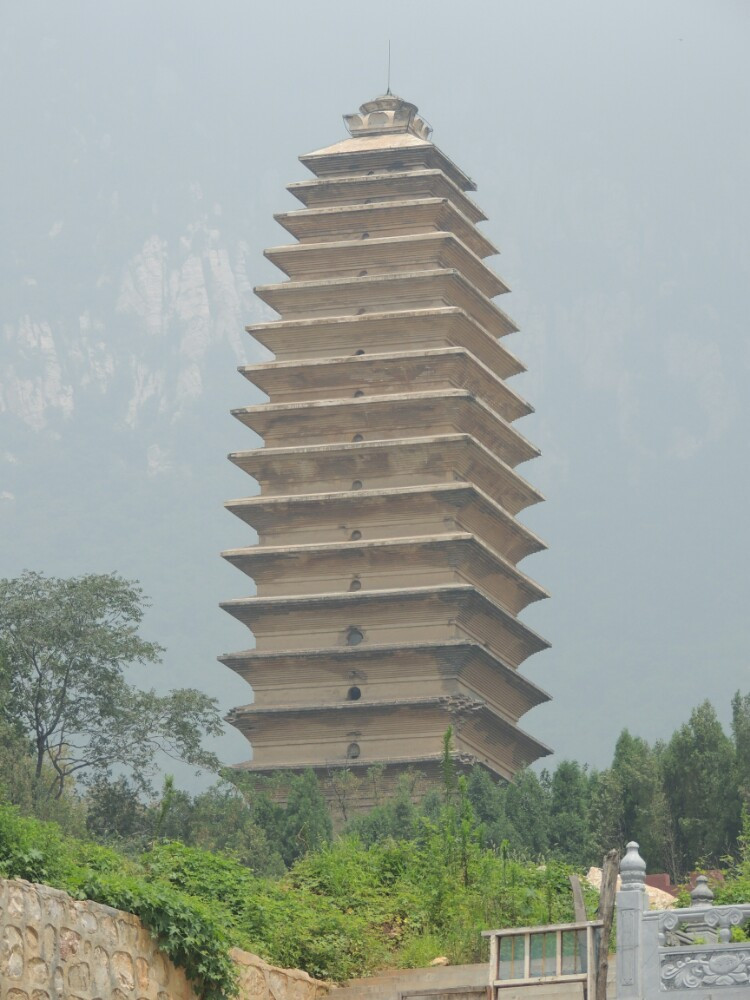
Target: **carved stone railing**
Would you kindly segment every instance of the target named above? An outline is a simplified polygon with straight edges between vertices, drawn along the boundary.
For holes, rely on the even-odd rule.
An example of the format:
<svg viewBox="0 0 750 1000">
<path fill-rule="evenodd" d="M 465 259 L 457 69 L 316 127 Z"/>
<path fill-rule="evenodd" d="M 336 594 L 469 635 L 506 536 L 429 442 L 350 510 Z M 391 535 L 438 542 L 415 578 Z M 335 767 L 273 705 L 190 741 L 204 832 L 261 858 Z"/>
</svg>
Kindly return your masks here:
<svg viewBox="0 0 750 1000">
<path fill-rule="evenodd" d="M 713 895 L 704 876 L 700 876 L 691 895 L 692 905 L 688 908 L 663 911 L 649 911 L 645 887 L 646 866 L 638 851 L 638 843 L 630 842 L 620 866 L 622 887 L 617 896 L 617 1000 L 654 1000 L 665 992 L 675 993 L 684 992 L 699 1000 L 709 1000 L 720 990 L 724 1000 L 750 996 L 750 941 L 732 942 L 732 929 L 750 922 L 750 904 L 713 906 Z"/>
</svg>

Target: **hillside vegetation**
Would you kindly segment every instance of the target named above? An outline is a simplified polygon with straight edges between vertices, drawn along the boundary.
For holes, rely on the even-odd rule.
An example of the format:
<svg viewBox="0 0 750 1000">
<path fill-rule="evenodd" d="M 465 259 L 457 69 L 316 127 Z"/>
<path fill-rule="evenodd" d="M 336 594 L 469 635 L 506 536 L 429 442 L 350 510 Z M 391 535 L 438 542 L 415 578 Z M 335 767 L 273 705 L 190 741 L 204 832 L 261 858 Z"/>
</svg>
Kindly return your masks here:
<svg viewBox="0 0 750 1000">
<path fill-rule="evenodd" d="M 483 928 L 568 921 L 573 917 L 569 874 L 599 863 L 605 852 L 636 838 L 651 871 L 667 871 L 677 883 L 695 867 L 727 869 L 716 900 L 750 900 L 750 695 L 735 695 L 730 733 L 725 732 L 711 703 L 703 702 L 668 741 L 652 744 L 623 730 L 617 741 L 610 767 L 598 771 L 565 759 L 551 772 L 521 771 L 511 783 L 497 783 L 479 766 L 460 778 L 453 767 L 450 729 L 445 735 L 442 787 L 425 792 L 419 773 L 405 774 L 390 799 L 379 794 L 383 768 L 371 767 L 361 780 L 345 769 L 337 774 L 335 789 L 345 829 L 335 838 L 329 809 L 313 772 L 283 776 L 283 805 L 273 783 L 240 772 L 219 770 L 216 785 L 197 793 L 178 789 L 169 776 L 158 793 L 153 785 L 159 754 L 217 771 L 217 759 L 203 749 L 203 739 L 221 728 L 215 701 L 186 688 L 159 695 L 129 685 L 126 671 L 136 663 L 158 663 L 160 647 L 139 638 L 145 599 L 137 583 L 112 575 L 60 580 L 29 572 L 0 586 L 0 876 L 25 878 L 136 913 L 209 1000 L 230 996 L 234 988 L 229 946 L 245 947 L 275 964 L 301 967 L 314 976 L 340 981 L 385 967 L 421 966 L 441 954 L 454 963 L 480 960 Z M 365 815 L 356 806 L 361 792 L 381 803 Z"/>
<path fill-rule="evenodd" d="M 555 860 L 543 866 L 519 860 L 505 846 L 499 851 L 481 846 L 467 799 L 459 789 L 457 804 L 446 804 L 435 821 L 422 815 L 413 840 L 385 839 L 367 846 L 353 833 L 306 853 L 280 878 L 257 875 L 233 857 L 170 841 L 157 842 L 137 857 L 128 857 L 107 847 L 65 836 L 58 825 L 20 816 L 16 807 L 0 805 L 0 876 L 23 878 L 61 888 L 79 898 L 88 898 L 135 913 L 157 935 L 163 948 L 211 1000 L 232 994 L 232 975 L 226 952 L 232 944 L 254 952 L 276 965 L 303 968 L 313 976 L 339 981 L 386 967 L 422 966 L 440 954 L 457 963 L 482 960 L 480 931 L 489 927 L 566 921 L 573 918 L 569 878 L 571 867 Z M 589 907 L 595 906 L 595 893 L 588 892 Z"/>
</svg>

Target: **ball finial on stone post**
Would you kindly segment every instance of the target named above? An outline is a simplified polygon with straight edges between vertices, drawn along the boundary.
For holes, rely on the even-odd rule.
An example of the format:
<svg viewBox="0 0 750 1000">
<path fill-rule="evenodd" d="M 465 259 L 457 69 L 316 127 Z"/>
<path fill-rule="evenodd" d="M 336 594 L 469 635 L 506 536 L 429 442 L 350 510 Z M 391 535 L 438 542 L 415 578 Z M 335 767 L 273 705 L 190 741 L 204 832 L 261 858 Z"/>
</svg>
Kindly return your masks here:
<svg viewBox="0 0 750 1000">
<path fill-rule="evenodd" d="M 639 846 L 637 842 L 632 841 L 627 844 L 626 853 L 620 863 L 620 873 L 623 891 L 628 890 L 645 891 L 646 863 L 639 853 Z"/>
<path fill-rule="evenodd" d="M 704 875 L 699 875 L 696 880 L 696 884 L 690 895 L 693 907 L 704 907 L 713 905 L 714 895 L 708 884 L 708 878 Z"/>
</svg>

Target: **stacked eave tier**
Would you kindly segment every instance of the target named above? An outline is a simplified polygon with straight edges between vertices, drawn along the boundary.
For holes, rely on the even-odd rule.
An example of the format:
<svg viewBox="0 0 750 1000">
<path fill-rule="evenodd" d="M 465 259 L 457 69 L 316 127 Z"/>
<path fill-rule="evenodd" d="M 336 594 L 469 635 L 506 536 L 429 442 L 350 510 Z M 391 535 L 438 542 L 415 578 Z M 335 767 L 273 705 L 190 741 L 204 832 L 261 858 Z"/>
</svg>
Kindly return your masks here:
<svg viewBox="0 0 750 1000">
<path fill-rule="evenodd" d="M 301 159 L 318 177 L 289 187 L 305 208 L 275 217 L 298 242 L 265 251 L 290 280 L 255 289 L 281 319 L 247 328 L 277 359 L 240 369 L 271 401 L 232 412 L 262 438 L 266 446 L 229 455 L 232 461 L 258 481 L 262 495 L 229 502 L 229 509 L 259 532 L 258 546 L 228 550 L 224 556 L 256 581 L 257 596 L 227 602 L 221 606 L 254 631 L 257 649 L 221 658 L 254 686 L 255 703 L 233 711 L 229 719 L 253 742 L 253 769 L 435 763 L 446 725 L 453 724 L 458 754 L 507 777 L 549 750 L 516 727 L 520 715 L 548 697 L 516 672 L 520 662 L 548 644 L 515 617 L 525 606 L 547 594 L 515 565 L 545 545 L 515 519 L 519 511 L 543 498 L 515 469 L 539 453 L 512 424 L 532 409 L 505 381 L 524 367 L 498 340 L 517 328 L 492 299 L 509 289 L 483 260 L 497 251 L 475 227 L 484 215 L 466 194 L 473 183 L 432 144 L 407 134 L 351 139 Z"/>
<path fill-rule="evenodd" d="M 518 769 L 551 752 L 546 746 L 492 710 L 484 698 L 423 696 L 378 704 L 355 701 L 313 703 L 297 708 L 259 710 L 253 706 L 234 710 L 228 718 L 251 742 L 256 755 L 264 761 L 261 766 L 250 765 L 252 769 L 266 771 L 307 768 L 326 769 L 357 764 L 369 766 L 378 763 L 409 763 L 418 768 L 424 763 L 437 762 L 441 755 L 436 750 L 441 744 L 447 725 L 452 725 L 454 748 L 459 753 L 509 780 Z"/>
</svg>

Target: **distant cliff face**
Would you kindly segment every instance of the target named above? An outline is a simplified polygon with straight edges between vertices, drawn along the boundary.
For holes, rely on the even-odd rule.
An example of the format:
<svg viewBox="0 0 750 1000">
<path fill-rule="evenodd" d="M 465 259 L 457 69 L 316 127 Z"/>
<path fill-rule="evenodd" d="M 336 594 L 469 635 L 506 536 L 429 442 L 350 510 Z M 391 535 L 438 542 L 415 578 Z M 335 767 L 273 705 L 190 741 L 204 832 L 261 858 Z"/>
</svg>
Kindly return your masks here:
<svg viewBox="0 0 750 1000">
<path fill-rule="evenodd" d="M 127 207 L 116 193 L 61 191 L 52 211 L 37 203 L 26 220 L 17 217 L 0 255 L 0 529 L 5 540 L 1 576 L 14 576 L 26 567 L 61 576 L 114 571 L 141 581 L 154 606 L 144 629 L 169 648 L 164 669 L 153 676 L 134 677 L 147 686 L 196 686 L 225 697 L 210 669 L 216 655 L 230 645 L 217 603 L 223 597 L 221 548 L 253 541 L 252 534 L 222 510 L 225 498 L 254 491 L 254 483 L 226 461 L 228 451 L 253 445 L 254 436 L 230 418 L 229 408 L 260 400 L 263 396 L 236 372 L 237 365 L 267 353 L 245 333 L 244 326 L 265 316 L 251 289 L 259 261 L 250 216 L 224 218 L 218 205 L 205 209 L 198 184 L 183 183 L 176 198 L 153 215 L 143 197 L 131 198 Z M 239 696 L 227 693 L 227 707 Z"/>
<path fill-rule="evenodd" d="M 67 221 L 38 217 L 25 235 L 19 221 L 15 235 L 23 246 L 11 256 L 0 283 L 2 293 L 0 387 L 0 517 L 10 504 L 29 504 L 20 531 L 30 531 L 29 518 L 48 518 L 47 505 L 30 496 L 46 472 L 57 466 L 54 486 L 69 494 L 81 518 L 93 518 L 81 480 L 105 479 L 129 469 L 131 489 L 137 490 L 139 476 L 169 476 L 179 469 L 185 476 L 201 478 L 208 455 L 221 462 L 226 452 L 248 440 L 228 423 L 228 408 L 260 398 L 260 394 L 233 371 L 238 364 L 265 352 L 244 333 L 244 325 L 265 315 L 252 293 L 252 253 L 240 229 L 248 220 L 235 220 L 223 230 L 220 206 L 204 209 L 198 183 L 183 184 L 183 197 L 153 221 L 141 201 L 125 212 L 116 193 L 99 200 L 98 211 L 87 205 L 90 216 Z M 211 439 L 212 428 L 223 427 L 222 436 Z M 27 561 L 43 568 L 36 553 Z M 154 516 L 162 514 L 151 500 Z"/>
<path fill-rule="evenodd" d="M 10 290 L 9 300 L 19 299 L 19 311 L 13 316 L 7 299 L 3 322 L 4 360 L 0 374 L 0 410 L 5 418 L 16 419 L 34 431 L 64 435 L 67 426 L 91 400 L 109 396 L 103 422 L 113 427 L 142 428 L 146 412 L 172 424 L 204 396 L 206 369 L 215 369 L 215 357 L 240 363 L 248 354 L 249 340 L 243 332 L 244 325 L 258 312 L 247 267 L 248 247 L 241 239 L 229 244 L 206 218 L 191 225 L 175 240 L 152 232 L 133 255 L 119 261 L 115 257 L 106 272 L 91 275 L 89 287 L 79 280 L 77 288 L 62 288 L 59 298 L 54 292 L 57 281 L 25 275 L 20 289 Z M 50 240 L 64 240 L 64 226 L 50 230 Z"/>
</svg>

